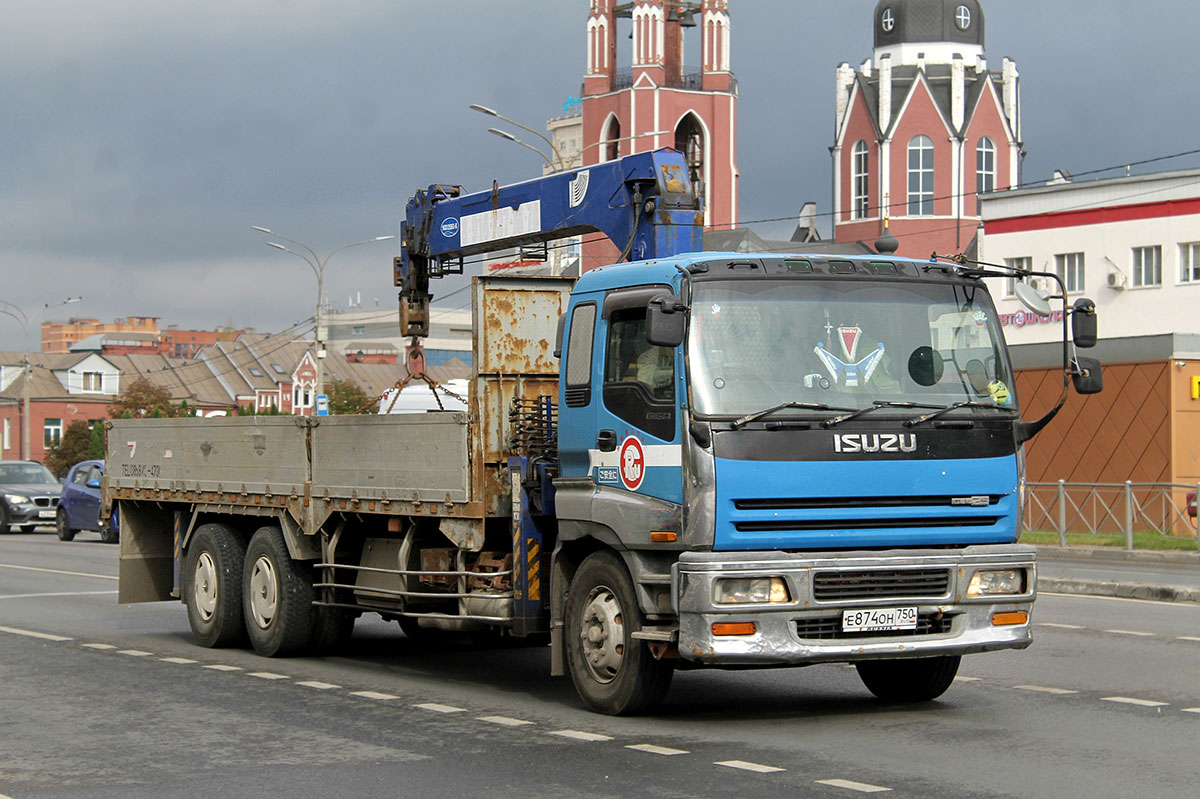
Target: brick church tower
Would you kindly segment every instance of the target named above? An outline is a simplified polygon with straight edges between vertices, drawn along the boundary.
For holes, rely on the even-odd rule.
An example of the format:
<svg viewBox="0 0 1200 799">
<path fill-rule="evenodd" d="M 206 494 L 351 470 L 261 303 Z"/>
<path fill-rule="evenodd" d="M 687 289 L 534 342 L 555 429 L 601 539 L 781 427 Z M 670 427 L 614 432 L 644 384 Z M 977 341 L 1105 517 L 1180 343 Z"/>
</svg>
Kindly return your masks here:
<svg viewBox="0 0 1200 799">
<path fill-rule="evenodd" d="M 836 124 L 833 157 L 834 237 L 837 242 L 874 242 L 882 233 L 887 221 L 903 255 L 927 259 L 931 253 L 973 252 L 980 219 L 977 194 L 1018 186 L 1022 151 L 1018 71 L 1007 57 L 998 73 L 989 72 L 984 53 L 984 15 L 979 0 L 880 0 L 874 11 L 874 54 L 856 70 L 843 62 L 836 72 Z"/>
<path fill-rule="evenodd" d="M 736 224 L 738 207 L 736 149 L 737 111 L 737 87 L 731 71 L 730 22 L 727 0 L 591 0 L 587 26 L 587 64 L 582 101 L 583 164 L 593 164 L 663 147 L 672 147 L 685 153 L 695 186 L 704 199 L 705 226 L 728 229 Z M 606 241 L 583 244 L 583 270 L 614 261 L 620 252 Z M 698 32 L 697 65 L 685 65 L 686 40 L 692 30 Z M 618 44 L 629 40 L 629 65 L 619 64 Z M 628 40 L 618 37 L 618 24 L 629 29 Z"/>
</svg>

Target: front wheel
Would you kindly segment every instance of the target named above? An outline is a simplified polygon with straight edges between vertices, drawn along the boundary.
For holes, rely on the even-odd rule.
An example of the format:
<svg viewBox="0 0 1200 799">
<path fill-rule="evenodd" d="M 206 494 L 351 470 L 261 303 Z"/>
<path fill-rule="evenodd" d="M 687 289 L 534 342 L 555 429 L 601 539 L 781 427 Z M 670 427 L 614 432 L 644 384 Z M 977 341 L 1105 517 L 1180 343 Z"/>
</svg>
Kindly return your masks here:
<svg viewBox="0 0 1200 799">
<path fill-rule="evenodd" d="M 631 580 L 623 564 L 610 552 L 598 552 L 586 557 L 571 582 L 565 612 L 567 662 L 572 680 L 580 697 L 591 709 L 611 715 L 631 715 L 647 711 L 659 703 L 669 688 L 674 669 L 670 662 L 654 659 L 646 645 L 631 636 L 640 628 L 642 620 Z"/>
<path fill-rule="evenodd" d="M 245 545 L 231 528 L 222 524 L 203 524 L 196 530 L 189 544 L 182 573 L 183 593 L 190 626 L 198 643 L 206 647 L 223 647 L 239 643 L 244 634 L 242 615 L 242 579 Z"/>
<path fill-rule="evenodd" d="M 56 518 L 56 531 L 58 539 L 62 541 L 72 541 L 75 536 L 76 531 L 70 527 L 66 512 L 61 508 L 57 511 Z"/>
<path fill-rule="evenodd" d="M 884 701 L 910 703 L 931 701 L 942 695 L 954 681 L 962 656 L 940 656 L 929 658 L 861 661 L 855 664 L 863 684 L 878 698 Z"/>
<path fill-rule="evenodd" d="M 304 567 L 291 559 L 281 529 L 277 527 L 262 527 L 252 537 L 247 548 L 243 576 L 243 608 L 246 628 L 256 653 L 269 657 L 282 657 L 296 654 L 308 646 L 313 639 L 314 615 L 314 593 L 312 576 Z"/>
</svg>

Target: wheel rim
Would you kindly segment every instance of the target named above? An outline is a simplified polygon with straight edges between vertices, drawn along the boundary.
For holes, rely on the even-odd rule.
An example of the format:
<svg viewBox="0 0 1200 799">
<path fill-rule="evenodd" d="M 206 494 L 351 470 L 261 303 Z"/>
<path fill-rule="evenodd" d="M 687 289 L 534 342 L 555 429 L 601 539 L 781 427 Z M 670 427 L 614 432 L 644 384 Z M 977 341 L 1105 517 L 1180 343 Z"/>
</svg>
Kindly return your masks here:
<svg viewBox="0 0 1200 799">
<path fill-rule="evenodd" d="M 262 556 L 255 561 L 250 580 L 250 601 L 252 616 L 259 627 L 265 629 L 269 626 L 276 614 L 278 605 L 277 582 L 273 565 L 267 557 Z"/>
<path fill-rule="evenodd" d="M 215 612 L 218 594 L 217 569 L 210 553 L 206 551 L 201 553 L 197 561 L 193 584 L 193 593 L 194 603 L 203 621 L 210 621 Z"/>
<path fill-rule="evenodd" d="M 601 683 L 609 683 L 618 675 L 623 661 L 625 642 L 622 608 L 613 591 L 606 586 L 598 586 L 590 592 L 583 611 L 580 635 L 584 661 L 592 678 Z"/>
</svg>

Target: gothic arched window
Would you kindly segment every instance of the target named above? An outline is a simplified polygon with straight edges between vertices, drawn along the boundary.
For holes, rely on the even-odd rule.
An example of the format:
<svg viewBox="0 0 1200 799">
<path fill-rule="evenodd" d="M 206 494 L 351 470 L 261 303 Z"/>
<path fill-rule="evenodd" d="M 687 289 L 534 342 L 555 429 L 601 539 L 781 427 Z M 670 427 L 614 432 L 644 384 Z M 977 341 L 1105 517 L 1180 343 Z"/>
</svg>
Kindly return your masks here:
<svg viewBox="0 0 1200 799">
<path fill-rule="evenodd" d="M 995 190 L 996 172 L 996 150 L 995 145 L 989 137 L 982 137 L 978 142 L 976 151 L 977 171 L 977 192 L 981 194 Z"/>
<path fill-rule="evenodd" d="M 852 204 L 851 215 L 853 219 L 865 219 L 869 214 L 869 156 L 867 143 L 860 139 L 852 148 Z"/>
</svg>

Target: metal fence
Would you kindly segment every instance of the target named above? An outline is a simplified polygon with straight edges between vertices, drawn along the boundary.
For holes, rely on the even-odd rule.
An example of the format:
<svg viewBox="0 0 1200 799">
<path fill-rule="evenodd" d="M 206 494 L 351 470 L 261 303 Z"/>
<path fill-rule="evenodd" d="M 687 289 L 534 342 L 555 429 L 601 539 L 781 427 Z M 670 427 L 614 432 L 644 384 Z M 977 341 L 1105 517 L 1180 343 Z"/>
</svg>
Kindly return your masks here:
<svg viewBox="0 0 1200 799">
<path fill-rule="evenodd" d="M 1186 495 L 1189 491 L 1200 491 L 1200 484 L 1135 483 L 1069 483 L 1061 480 L 1056 483 L 1028 483 L 1023 526 L 1024 531 L 1057 531 L 1062 547 L 1067 545 L 1067 534 L 1124 535 L 1126 549 L 1133 549 L 1134 532 L 1151 532 L 1166 536 L 1193 538 L 1200 544 L 1194 519 L 1189 516 Z"/>
</svg>

